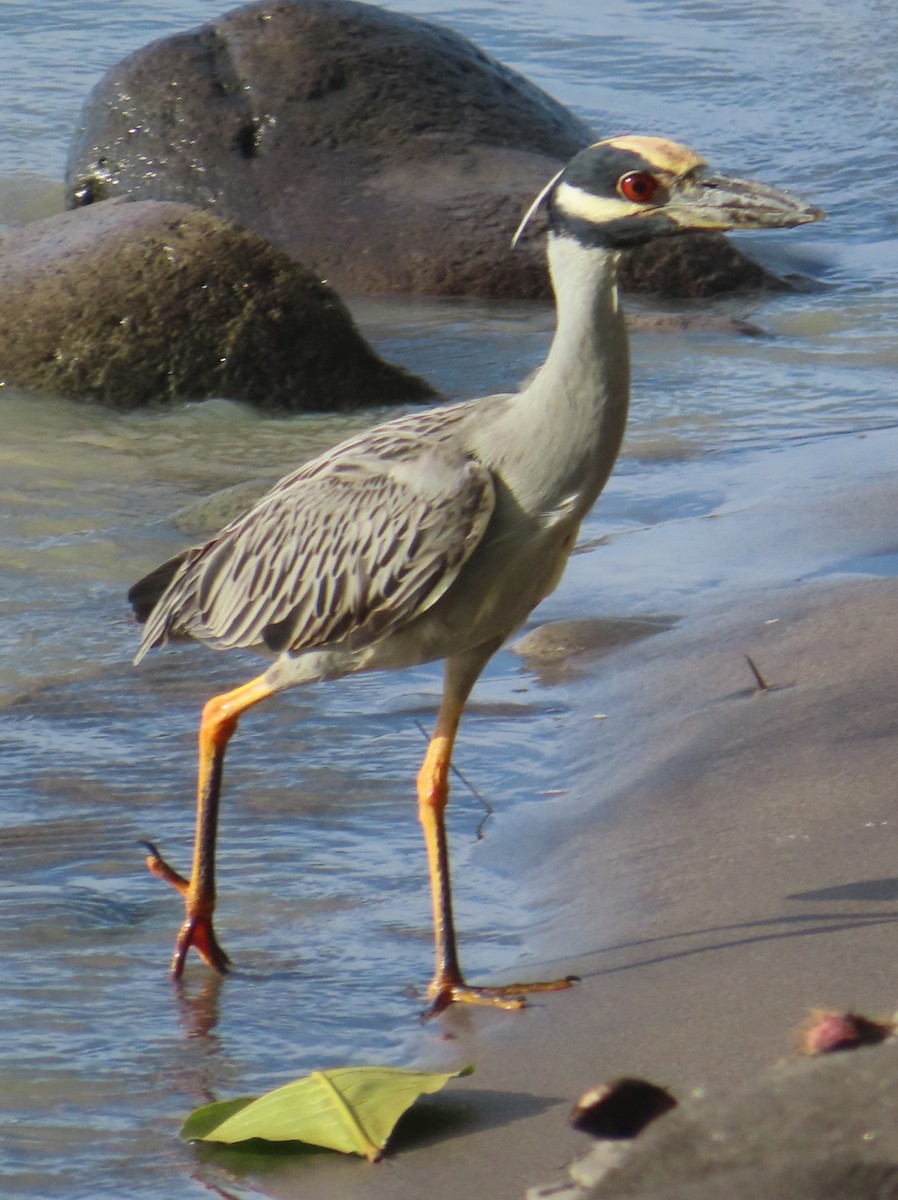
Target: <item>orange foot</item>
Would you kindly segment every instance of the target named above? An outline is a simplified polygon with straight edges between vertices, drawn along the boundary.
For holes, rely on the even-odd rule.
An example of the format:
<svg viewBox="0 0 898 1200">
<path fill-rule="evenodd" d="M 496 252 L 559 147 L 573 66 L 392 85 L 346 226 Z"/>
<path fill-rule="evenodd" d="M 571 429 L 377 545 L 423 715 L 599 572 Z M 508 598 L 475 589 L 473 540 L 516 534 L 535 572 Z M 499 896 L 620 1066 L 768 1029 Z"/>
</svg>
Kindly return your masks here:
<svg viewBox="0 0 898 1200">
<path fill-rule="evenodd" d="M 572 975 L 555 981 L 510 984 L 503 986 L 489 987 L 467 985 L 463 980 L 435 979 L 428 989 L 429 1005 L 422 1015 L 423 1020 L 443 1013 L 452 1003 L 461 1003 L 495 1007 L 505 1010 L 520 1010 L 526 1006 L 526 994 L 563 990 L 571 987 L 580 978 Z"/>
<path fill-rule="evenodd" d="M 227 974 L 232 961 L 218 943 L 213 926 L 211 915 L 188 915 L 179 932 L 172 958 L 170 970 L 171 977 L 176 980 L 181 978 L 188 949 L 193 947 L 207 965 L 222 975 Z"/>
<path fill-rule="evenodd" d="M 195 949 L 206 964 L 221 974 L 227 974 L 231 964 L 229 957 L 218 943 L 212 920 L 214 904 L 198 903 L 189 895 L 190 885 L 186 878 L 169 866 L 152 843 L 143 843 L 148 852 L 146 864 L 150 872 L 170 885 L 184 898 L 187 906 L 187 916 L 180 929 L 173 954 L 170 969 L 171 977 L 176 980 L 181 978 L 187 954 L 191 946 Z"/>
</svg>

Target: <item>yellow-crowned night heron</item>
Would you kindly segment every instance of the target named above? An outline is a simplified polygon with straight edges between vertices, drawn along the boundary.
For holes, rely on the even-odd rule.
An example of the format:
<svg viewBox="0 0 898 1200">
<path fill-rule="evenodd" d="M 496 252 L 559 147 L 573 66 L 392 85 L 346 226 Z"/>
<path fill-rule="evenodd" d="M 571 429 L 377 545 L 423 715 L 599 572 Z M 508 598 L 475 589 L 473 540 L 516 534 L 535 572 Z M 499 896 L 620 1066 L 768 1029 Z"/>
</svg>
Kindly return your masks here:
<svg viewBox="0 0 898 1200">
<path fill-rule="evenodd" d="M 567 987 L 570 980 L 496 987 L 469 987 L 459 966 L 453 920 L 444 816 L 451 754 L 463 706 L 488 658 L 557 584 L 583 519 L 608 479 L 624 434 L 629 394 L 628 340 L 615 284 L 618 250 L 686 231 L 788 227 L 819 219 L 818 211 L 768 187 L 712 175 L 697 153 L 665 139 L 629 136 L 603 141 L 580 152 L 541 194 L 548 216 L 548 256 L 557 304 L 557 328 L 547 360 L 522 391 L 407 414 L 350 439 L 295 471 L 205 545 L 185 551 L 137 583 L 128 596 L 146 628 L 137 658 L 175 638 L 191 638 L 219 648 L 252 647 L 274 655 L 273 665 L 252 681 L 206 703 L 200 727 L 196 842 L 190 878 L 181 877 L 150 845 L 149 869 L 175 887 L 186 900 L 186 918 L 176 941 L 171 973 L 180 976 L 190 946 L 220 973 L 230 964 L 213 931 L 215 842 L 223 757 L 243 711 L 283 689 L 365 670 L 402 668 L 444 658 L 444 695 L 418 780 L 418 800 L 429 862 L 435 926 L 436 971 L 428 992 L 431 1013 L 459 1001 L 520 1008 L 524 992 Z"/>
</svg>

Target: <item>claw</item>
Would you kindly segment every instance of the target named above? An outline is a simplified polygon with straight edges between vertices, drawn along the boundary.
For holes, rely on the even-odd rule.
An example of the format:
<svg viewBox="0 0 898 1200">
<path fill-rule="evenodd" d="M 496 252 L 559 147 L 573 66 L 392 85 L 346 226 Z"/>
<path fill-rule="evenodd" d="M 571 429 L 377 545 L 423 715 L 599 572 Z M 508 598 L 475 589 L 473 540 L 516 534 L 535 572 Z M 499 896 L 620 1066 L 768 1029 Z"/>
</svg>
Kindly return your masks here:
<svg viewBox="0 0 898 1200">
<path fill-rule="evenodd" d="M 147 840 L 137 843 L 149 851 L 146 860 L 146 866 L 151 873 L 170 885 L 183 896 L 186 896 L 189 886 L 189 881 L 174 869 L 163 859 L 156 846 Z"/>
<path fill-rule="evenodd" d="M 218 943 L 213 927 L 211 915 L 193 915 L 186 918 L 178 934 L 172 959 L 170 971 L 173 980 L 178 980 L 182 977 L 186 956 L 192 946 L 207 965 L 222 975 L 228 974 L 232 961 Z"/>
</svg>

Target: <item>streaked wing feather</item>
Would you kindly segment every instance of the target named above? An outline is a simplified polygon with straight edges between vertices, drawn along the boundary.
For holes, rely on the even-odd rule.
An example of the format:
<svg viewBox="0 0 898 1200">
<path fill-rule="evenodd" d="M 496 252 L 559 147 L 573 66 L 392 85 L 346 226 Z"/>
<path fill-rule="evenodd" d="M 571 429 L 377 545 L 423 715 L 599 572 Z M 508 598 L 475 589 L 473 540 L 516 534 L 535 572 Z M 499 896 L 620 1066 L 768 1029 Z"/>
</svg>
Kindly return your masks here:
<svg viewBox="0 0 898 1200">
<path fill-rule="evenodd" d="M 483 534 L 494 504 L 493 480 L 485 467 L 447 446 L 393 438 L 388 459 L 369 441 L 340 448 L 340 454 L 321 457 L 282 481 L 261 501 L 202 548 L 192 552 L 148 619 L 141 651 L 184 635 L 225 647 L 267 645 L 272 650 L 300 650 L 347 638 L 359 645 L 379 638 L 434 602 L 451 583 Z"/>
</svg>

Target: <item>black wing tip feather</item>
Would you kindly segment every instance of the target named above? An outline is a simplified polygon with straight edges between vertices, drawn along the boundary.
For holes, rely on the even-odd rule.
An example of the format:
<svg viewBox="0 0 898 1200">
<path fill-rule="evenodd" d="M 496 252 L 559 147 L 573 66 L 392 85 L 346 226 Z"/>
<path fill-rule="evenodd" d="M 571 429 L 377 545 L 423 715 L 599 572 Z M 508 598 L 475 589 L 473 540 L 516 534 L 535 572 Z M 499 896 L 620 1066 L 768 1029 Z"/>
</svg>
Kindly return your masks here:
<svg viewBox="0 0 898 1200">
<path fill-rule="evenodd" d="M 137 620 L 141 625 L 146 622 L 182 564 L 188 552 L 185 551 L 160 565 L 136 582 L 128 591 L 127 598 Z"/>
</svg>

